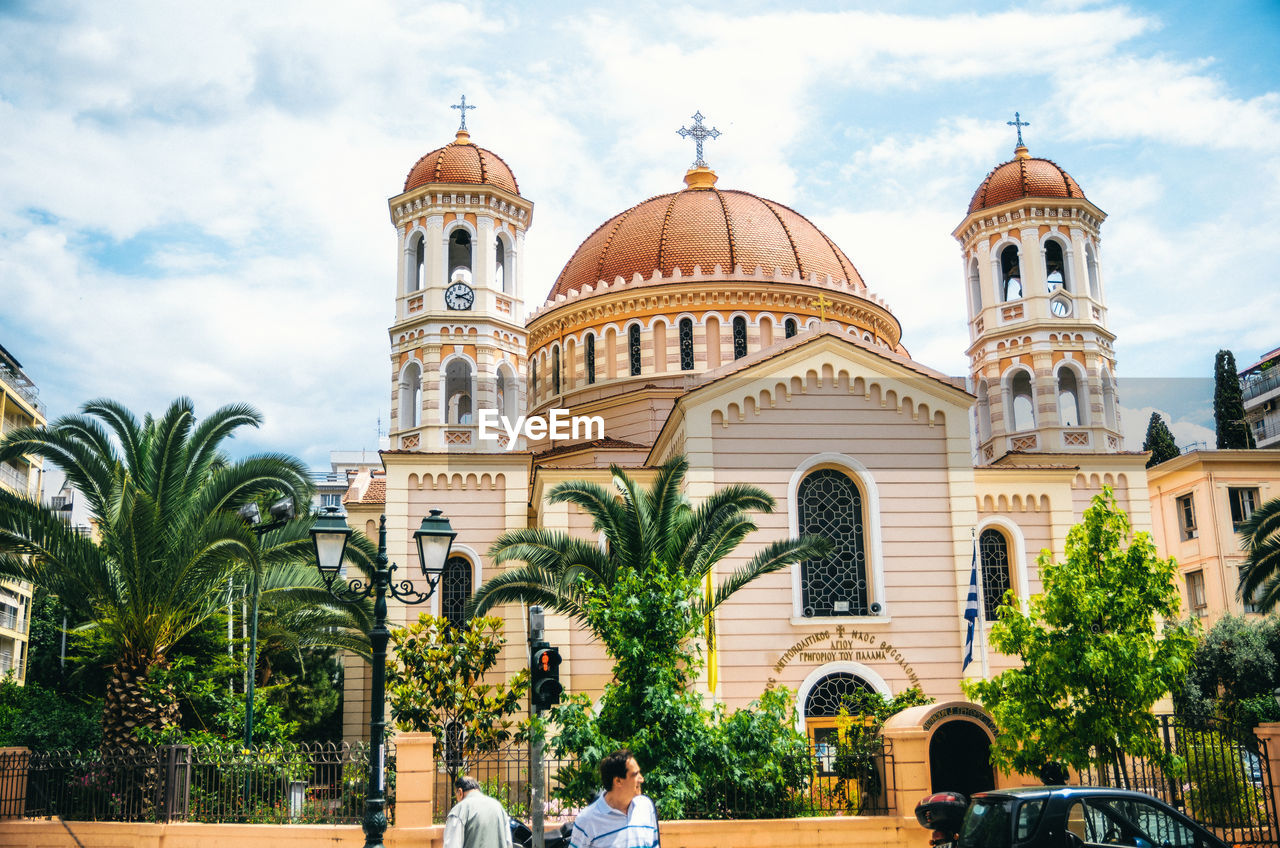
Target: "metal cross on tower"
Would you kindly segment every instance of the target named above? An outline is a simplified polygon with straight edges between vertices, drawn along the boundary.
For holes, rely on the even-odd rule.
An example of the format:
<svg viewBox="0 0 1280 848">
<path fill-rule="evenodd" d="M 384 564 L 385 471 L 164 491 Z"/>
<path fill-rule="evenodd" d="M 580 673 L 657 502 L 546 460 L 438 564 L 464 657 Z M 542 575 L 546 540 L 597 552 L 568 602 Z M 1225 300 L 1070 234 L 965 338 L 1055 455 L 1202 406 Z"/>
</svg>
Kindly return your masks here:
<svg viewBox="0 0 1280 848">
<path fill-rule="evenodd" d="M 695 125 L 691 128 L 683 127 L 676 131 L 683 138 L 693 137 L 696 144 L 696 159 L 692 167 L 697 168 L 707 168 L 707 164 L 703 159 L 703 146 L 704 140 L 717 138 L 721 133 L 714 127 L 709 129 L 701 125 L 704 119 L 699 110 L 692 117 Z"/>
<path fill-rule="evenodd" d="M 1020 119 L 1020 113 L 1015 111 L 1015 121 L 1005 123 L 1010 126 L 1015 126 L 1017 129 L 1017 147 L 1025 147 L 1021 133 L 1022 126 L 1030 126 L 1030 122 L 1022 122 Z"/>
<path fill-rule="evenodd" d="M 464 93 L 461 97 L 461 103 L 453 105 L 449 108 L 460 110 L 461 114 L 461 121 L 459 129 L 460 132 L 464 132 L 467 130 L 465 120 L 467 110 L 473 110 L 477 107 L 473 105 L 467 105 Z"/>
</svg>

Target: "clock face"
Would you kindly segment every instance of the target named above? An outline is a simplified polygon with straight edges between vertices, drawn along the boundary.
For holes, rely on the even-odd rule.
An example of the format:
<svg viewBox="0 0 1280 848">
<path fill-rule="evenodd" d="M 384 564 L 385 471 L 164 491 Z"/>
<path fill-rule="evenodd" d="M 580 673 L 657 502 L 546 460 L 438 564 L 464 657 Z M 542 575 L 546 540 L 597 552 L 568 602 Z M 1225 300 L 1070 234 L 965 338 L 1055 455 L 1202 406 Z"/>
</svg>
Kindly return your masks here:
<svg viewBox="0 0 1280 848">
<path fill-rule="evenodd" d="M 464 283 L 455 283 L 446 288 L 445 297 L 447 308 L 454 310 L 468 310 L 472 307 L 475 297 L 473 290 Z"/>
<path fill-rule="evenodd" d="M 1051 310 L 1053 314 L 1058 317 L 1066 317 L 1070 311 L 1070 306 L 1065 300 L 1053 300 L 1051 303 Z"/>
</svg>

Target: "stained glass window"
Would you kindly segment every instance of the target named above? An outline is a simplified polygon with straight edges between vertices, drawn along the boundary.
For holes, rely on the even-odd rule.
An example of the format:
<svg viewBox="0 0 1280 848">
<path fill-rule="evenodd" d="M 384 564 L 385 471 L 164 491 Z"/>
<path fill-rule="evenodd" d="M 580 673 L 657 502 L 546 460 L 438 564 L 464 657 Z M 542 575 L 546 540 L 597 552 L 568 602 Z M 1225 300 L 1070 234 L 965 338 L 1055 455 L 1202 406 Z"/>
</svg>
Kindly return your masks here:
<svg viewBox="0 0 1280 848">
<path fill-rule="evenodd" d="M 986 621 L 995 621 L 1005 594 L 1012 586 L 1010 572 L 1007 539 L 1002 532 L 990 528 L 983 531 L 979 538 L 983 607 L 984 616 Z"/>
<path fill-rule="evenodd" d="M 685 318 L 679 322 L 679 338 L 681 370 L 694 370 L 693 323 L 691 319 Z"/>
<path fill-rule="evenodd" d="M 802 481 L 796 493 L 800 533 L 824 536 L 834 544 L 834 550 L 824 560 L 805 560 L 801 565 L 802 614 L 806 617 L 868 615 L 870 603 L 867 574 L 861 493 L 849 477 L 837 470 L 828 468 L 814 471 Z"/>
<path fill-rule="evenodd" d="M 791 338 L 797 334 L 797 324 L 796 320 L 792 318 L 787 318 L 784 323 L 785 338 Z"/>
<path fill-rule="evenodd" d="M 595 380 L 595 334 L 587 334 L 585 341 L 585 362 L 586 378 L 587 384 L 594 384 Z"/>
<path fill-rule="evenodd" d="M 805 699 L 804 714 L 806 718 L 827 718 L 836 716 L 846 697 L 862 692 L 875 693 L 874 687 L 861 678 L 849 672 L 836 672 L 822 678 L 810 690 Z"/>
<path fill-rule="evenodd" d="M 747 354 L 747 334 L 746 319 L 742 316 L 735 316 L 732 323 L 733 331 L 734 359 L 741 358 Z"/>
<path fill-rule="evenodd" d="M 632 324 L 628 330 L 629 340 L 629 349 L 630 375 L 635 376 L 641 374 L 641 360 L 640 327 L 636 324 Z"/>
<path fill-rule="evenodd" d="M 447 559 L 441 580 L 441 614 L 455 629 L 465 623 L 464 608 L 472 593 L 472 565 L 466 558 L 454 556 Z"/>
<path fill-rule="evenodd" d="M 553 393 L 558 395 L 561 390 L 561 373 L 560 350 L 557 346 L 553 351 L 552 358 L 553 356 L 552 366 L 553 372 L 552 377 Z"/>
</svg>

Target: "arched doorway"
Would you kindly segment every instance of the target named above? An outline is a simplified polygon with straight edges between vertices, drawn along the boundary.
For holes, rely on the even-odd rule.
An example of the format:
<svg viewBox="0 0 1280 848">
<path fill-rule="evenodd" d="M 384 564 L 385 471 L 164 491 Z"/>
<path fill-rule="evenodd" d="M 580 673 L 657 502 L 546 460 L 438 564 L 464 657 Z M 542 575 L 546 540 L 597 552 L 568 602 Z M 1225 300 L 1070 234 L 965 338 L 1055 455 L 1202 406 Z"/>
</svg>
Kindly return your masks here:
<svg viewBox="0 0 1280 848">
<path fill-rule="evenodd" d="M 995 789 L 995 775 L 990 763 L 990 736 L 979 724 L 963 719 L 955 719 L 939 724 L 932 734 L 929 744 L 929 756 L 932 792 L 955 791 L 971 797 L 972 793 Z"/>
</svg>

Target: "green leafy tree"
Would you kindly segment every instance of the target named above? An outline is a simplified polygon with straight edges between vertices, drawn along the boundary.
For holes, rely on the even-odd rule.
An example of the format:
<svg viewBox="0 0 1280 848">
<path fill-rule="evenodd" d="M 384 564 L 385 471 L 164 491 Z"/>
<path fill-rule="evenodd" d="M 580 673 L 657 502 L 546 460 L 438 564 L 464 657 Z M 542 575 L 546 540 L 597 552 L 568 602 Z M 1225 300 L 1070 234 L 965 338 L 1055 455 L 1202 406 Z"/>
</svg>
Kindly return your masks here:
<svg viewBox="0 0 1280 848">
<path fill-rule="evenodd" d="M 1220 449 L 1251 449 L 1256 447 L 1252 432 L 1245 420 L 1241 387 L 1234 357 L 1230 350 L 1221 350 L 1216 354 L 1215 365 L 1214 415 L 1216 434 L 1216 446 Z"/>
<path fill-rule="evenodd" d="M 198 422 L 191 401 L 180 397 L 159 419 L 148 415 L 140 422 L 118 402 L 97 399 L 85 405 L 81 414 L 61 417 L 46 427 L 14 429 L 0 443 L 0 462 L 24 455 L 37 455 L 61 467 L 87 504 L 98 538 L 80 536 L 51 509 L 21 495 L 0 491 L 0 576 L 27 580 L 55 594 L 82 627 L 94 630 L 109 667 L 103 716 L 103 744 L 132 749 L 142 728 L 156 734 L 177 723 L 180 711 L 173 690 L 148 684 L 153 671 L 166 669 L 176 645 L 222 613 L 228 579 L 264 566 L 256 538 L 235 510 L 255 497 L 274 491 L 292 495 L 299 504 L 309 501 L 311 486 L 305 467 L 296 458 L 268 453 L 231 461 L 220 450 L 221 443 L 242 427 L 259 425 L 262 416 L 246 405 L 224 406 Z M 297 552 L 310 545 L 298 528 L 281 528 L 279 542 Z M 301 589 L 317 600 L 321 593 L 314 581 Z M 266 538 L 263 551 L 279 547 Z"/>
<path fill-rule="evenodd" d="M 1259 612 L 1271 613 L 1280 601 L 1280 497 L 1269 501 L 1253 512 L 1249 519 L 1241 526 L 1240 533 L 1246 556 L 1240 567 L 1239 598 L 1251 598 Z"/>
<path fill-rule="evenodd" d="M 1160 559 L 1148 533 L 1133 534 L 1126 514 L 1117 507 L 1112 491 L 1106 487 L 1067 535 L 1064 560 L 1056 564 L 1047 550 L 1038 559 L 1044 594 L 1033 597 L 1026 616 L 1014 605 L 1005 605 L 991 633 L 990 644 L 1002 653 L 1022 658 L 1022 666 L 1003 672 L 992 680 L 964 682 L 964 692 L 990 711 L 1000 731 L 992 745 L 992 762 L 1003 770 L 1035 774 L 1048 762 L 1059 761 L 1077 769 L 1093 767 L 1122 786 L 1127 783 L 1126 755 L 1147 757 L 1175 775 L 1183 766 L 1158 741 L 1151 705 L 1184 680 L 1195 644 L 1187 628 L 1166 623 L 1161 633 L 1157 619 L 1171 619 L 1177 612 L 1180 598 L 1174 584 L 1175 561 Z"/>
<path fill-rule="evenodd" d="M 1165 461 L 1179 456 L 1180 452 L 1172 434 L 1162 416 L 1157 412 L 1153 412 L 1150 418 L 1142 450 L 1151 452 L 1151 456 L 1148 460 L 1146 467 L 1151 467 Z"/>
<path fill-rule="evenodd" d="M 0 677 L 0 747 L 23 746 L 35 751 L 70 749 L 84 750 L 95 746 L 101 741 L 101 699 L 71 697 L 30 680 L 22 687 L 9 677 Z"/>
<path fill-rule="evenodd" d="M 463 772 L 476 756 L 492 752 L 521 735 L 525 726 L 511 717 L 521 709 L 529 684 L 528 671 L 523 669 L 506 683 L 484 683 L 485 675 L 496 667 L 506 642 L 499 617 L 479 617 L 470 619 L 465 627 L 454 627 L 446 618 L 423 613 L 416 624 L 394 630 L 390 635 L 395 659 L 389 660 L 386 679 L 392 719 L 401 730 L 433 733 L 437 758 L 443 758 L 451 777 Z"/>
<path fill-rule="evenodd" d="M 1277 681 L 1278 666 L 1276 649 L 1280 640 L 1280 623 L 1273 620 L 1252 621 L 1240 616 L 1226 615 L 1218 620 L 1196 645 L 1184 685 L 1174 693 L 1177 712 L 1194 717 L 1219 717 L 1238 727 L 1251 728 L 1260 722 L 1280 719 L 1280 711 L 1273 694 Z"/>
</svg>

